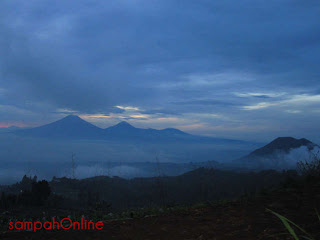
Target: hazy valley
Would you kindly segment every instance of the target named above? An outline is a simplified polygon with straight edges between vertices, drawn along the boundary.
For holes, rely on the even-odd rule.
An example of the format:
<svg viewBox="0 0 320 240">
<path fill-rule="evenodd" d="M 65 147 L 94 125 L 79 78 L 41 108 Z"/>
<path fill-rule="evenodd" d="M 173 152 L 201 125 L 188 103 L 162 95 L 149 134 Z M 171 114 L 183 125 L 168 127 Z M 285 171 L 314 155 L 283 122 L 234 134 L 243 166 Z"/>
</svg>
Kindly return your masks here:
<svg viewBox="0 0 320 240">
<path fill-rule="evenodd" d="M 148 177 L 162 175 L 178 175 L 201 166 L 216 166 L 225 164 L 249 153 L 262 144 L 238 140 L 214 138 L 191 135 L 175 129 L 156 130 L 135 128 L 127 123 L 123 122 L 107 129 L 101 129 L 75 116 L 69 116 L 56 122 L 40 127 L 20 130 L 16 129 L 0 133 L 0 156 L 3 166 L 1 170 L 0 179 L 1 183 L 12 183 L 20 179 L 24 174 L 31 175 L 36 175 L 42 178 L 50 179 L 54 176 L 60 177 L 67 176 L 71 177 L 72 167 L 72 154 L 75 154 L 76 172 L 76 177 L 81 178 L 103 175 L 112 176 L 119 176 L 127 178 L 138 177 Z"/>
</svg>

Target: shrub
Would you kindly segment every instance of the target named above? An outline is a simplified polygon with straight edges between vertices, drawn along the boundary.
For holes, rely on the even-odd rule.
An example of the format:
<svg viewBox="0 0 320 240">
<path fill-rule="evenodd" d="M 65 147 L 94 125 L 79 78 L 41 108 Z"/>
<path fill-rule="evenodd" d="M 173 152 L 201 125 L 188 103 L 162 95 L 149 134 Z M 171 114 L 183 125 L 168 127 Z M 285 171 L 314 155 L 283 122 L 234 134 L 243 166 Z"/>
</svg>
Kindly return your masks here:
<svg viewBox="0 0 320 240">
<path fill-rule="evenodd" d="M 308 160 L 300 161 L 297 164 L 297 169 L 300 174 L 304 176 L 310 176 L 319 177 L 320 175 L 320 161 L 319 152 L 315 153 L 310 152 L 310 157 Z"/>
</svg>

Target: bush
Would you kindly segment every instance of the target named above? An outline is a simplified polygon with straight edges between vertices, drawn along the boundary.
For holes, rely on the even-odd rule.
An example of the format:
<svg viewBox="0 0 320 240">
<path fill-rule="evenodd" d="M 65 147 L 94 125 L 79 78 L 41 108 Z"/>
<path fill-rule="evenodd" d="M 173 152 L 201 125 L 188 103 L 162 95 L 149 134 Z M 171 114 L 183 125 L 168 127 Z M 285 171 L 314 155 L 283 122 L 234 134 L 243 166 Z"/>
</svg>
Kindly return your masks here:
<svg viewBox="0 0 320 240">
<path fill-rule="evenodd" d="M 309 160 L 300 161 L 297 163 L 297 167 L 298 171 L 301 175 L 306 176 L 320 177 L 320 161 L 319 152 L 315 153 L 309 153 L 311 154 Z"/>
</svg>

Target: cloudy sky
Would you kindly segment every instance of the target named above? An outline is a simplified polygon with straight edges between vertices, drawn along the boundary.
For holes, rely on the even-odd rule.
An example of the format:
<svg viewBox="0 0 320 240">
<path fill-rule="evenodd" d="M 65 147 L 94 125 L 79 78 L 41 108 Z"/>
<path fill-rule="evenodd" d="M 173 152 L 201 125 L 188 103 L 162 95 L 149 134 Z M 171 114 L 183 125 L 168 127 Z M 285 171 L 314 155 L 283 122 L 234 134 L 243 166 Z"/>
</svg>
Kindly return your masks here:
<svg viewBox="0 0 320 240">
<path fill-rule="evenodd" d="M 267 141 L 278 136 L 306 137 L 320 142 L 320 67 L 320 2 L 311 0 L 306 1 L 296 0 L 223 0 L 219 1 L 205 0 L 60 0 L 55 1 L 43 0 L 0 0 L 0 126 L 35 126 L 56 120 L 70 113 L 76 114 L 101 127 L 106 127 L 125 119 L 137 127 L 154 128 L 174 127 L 196 134 Z"/>
</svg>

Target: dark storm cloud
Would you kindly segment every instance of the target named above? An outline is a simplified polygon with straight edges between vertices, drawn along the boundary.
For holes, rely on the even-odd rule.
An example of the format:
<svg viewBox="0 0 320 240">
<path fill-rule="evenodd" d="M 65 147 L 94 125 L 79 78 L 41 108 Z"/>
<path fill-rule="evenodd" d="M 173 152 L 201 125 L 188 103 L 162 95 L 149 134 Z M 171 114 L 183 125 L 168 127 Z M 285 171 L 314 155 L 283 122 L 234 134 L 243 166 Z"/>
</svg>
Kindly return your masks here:
<svg viewBox="0 0 320 240">
<path fill-rule="evenodd" d="M 245 119 L 268 118 L 270 125 L 275 125 L 284 118 L 289 118 L 286 113 L 278 119 L 279 111 L 298 113 L 296 101 L 304 101 L 298 94 L 315 94 L 314 89 L 320 89 L 318 67 L 319 63 L 320 45 L 319 15 L 320 5 L 318 1 L 297 1 L 287 0 L 255 1 L 251 0 L 237 1 L 211 1 L 207 0 L 195 1 L 160 0 L 63 1 L 33 0 L 29 1 L 3 0 L 0 4 L 0 103 L 2 107 L 0 121 L 11 119 L 15 120 L 29 115 L 26 119 L 37 119 L 39 115 L 45 115 L 67 113 L 74 111 L 80 114 L 119 114 L 124 113 L 114 106 L 135 106 L 143 109 L 138 114 L 177 116 L 187 113 L 219 114 L 227 119 L 233 118 L 245 125 Z M 274 108 L 275 117 L 270 118 L 269 108 Z M 208 124 L 215 123 L 208 118 L 202 118 Z M 303 108 L 311 110 L 315 109 L 315 104 Z M 201 122 L 201 116 L 195 114 L 194 119 Z M 127 118 L 138 119 L 127 114 Z"/>
</svg>

